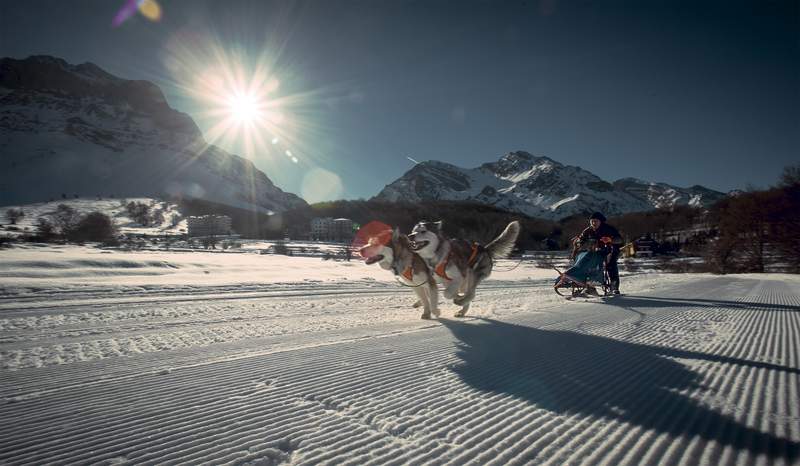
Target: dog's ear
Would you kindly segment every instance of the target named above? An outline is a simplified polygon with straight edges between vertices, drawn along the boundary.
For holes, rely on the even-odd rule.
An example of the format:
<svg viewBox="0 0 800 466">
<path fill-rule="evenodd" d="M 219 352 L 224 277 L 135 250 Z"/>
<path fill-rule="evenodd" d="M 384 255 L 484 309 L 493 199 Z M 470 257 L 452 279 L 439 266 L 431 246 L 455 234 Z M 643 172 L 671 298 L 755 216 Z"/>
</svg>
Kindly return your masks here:
<svg viewBox="0 0 800 466">
<path fill-rule="evenodd" d="M 400 235 L 400 232 L 398 227 L 394 227 L 392 231 L 392 241 L 395 242 L 399 239 Z"/>
</svg>

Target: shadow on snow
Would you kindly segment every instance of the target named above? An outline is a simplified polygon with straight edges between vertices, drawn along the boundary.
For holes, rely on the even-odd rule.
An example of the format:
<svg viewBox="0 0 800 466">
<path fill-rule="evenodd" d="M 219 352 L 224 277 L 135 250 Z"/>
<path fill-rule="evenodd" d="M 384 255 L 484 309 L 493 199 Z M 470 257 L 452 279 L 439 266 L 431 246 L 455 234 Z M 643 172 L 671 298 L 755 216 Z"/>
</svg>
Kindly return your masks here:
<svg viewBox="0 0 800 466">
<path fill-rule="evenodd" d="M 795 378 L 800 370 L 777 365 L 703 353 L 620 341 L 608 338 L 565 331 L 545 330 L 488 319 L 457 321 L 442 319 L 441 323 L 450 330 L 459 341 L 458 355 L 463 362 L 453 369 L 466 384 L 484 392 L 509 394 L 557 414 L 576 414 L 605 417 L 676 437 L 699 437 L 753 453 L 795 460 L 800 450 L 797 442 L 759 431 L 730 416 L 722 414 L 681 393 L 685 391 L 710 391 L 700 384 L 700 376 L 684 365 L 669 358 L 682 358 L 737 365 L 751 369 L 784 372 Z M 755 396 L 764 396 L 756 391 Z"/>
<path fill-rule="evenodd" d="M 668 308 L 672 307 L 691 308 L 738 310 L 773 311 L 779 311 L 800 312 L 800 306 L 794 306 L 782 304 L 775 304 L 741 301 L 734 301 L 707 299 L 671 298 L 629 295 L 624 295 L 604 301 L 605 304 L 627 308 L 631 307 L 644 308 Z"/>
</svg>

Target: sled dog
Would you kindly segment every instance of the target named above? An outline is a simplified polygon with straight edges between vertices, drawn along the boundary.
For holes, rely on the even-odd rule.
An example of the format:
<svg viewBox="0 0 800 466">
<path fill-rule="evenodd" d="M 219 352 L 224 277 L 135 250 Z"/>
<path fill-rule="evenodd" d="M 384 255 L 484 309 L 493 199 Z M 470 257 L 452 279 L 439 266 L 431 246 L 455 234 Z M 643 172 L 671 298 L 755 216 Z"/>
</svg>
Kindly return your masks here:
<svg viewBox="0 0 800 466">
<path fill-rule="evenodd" d="M 369 239 L 367 244 L 359 249 L 359 254 L 366 259 L 366 264 L 372 264 L 376 262 L 384 269 L 391 270 L 402 284 L 411 288 L 418 297 L 418 301 L 413 307 L 417 307 L 421 304 L 424 310 L 421 318 L 430 319 L 432 314 L 438 317 L 440 314 L 438 308 L 438 291 L 436 282 L 424 260 L 412 250 L 410 241 L 407 236 L 402 234 L 396 228 L 392 230 L 386 230 Z"/>
<path fill-rule="evenodd" d="M 513 221 L 507 225 L 503 232 L 486 246 L 457 239 L 448 239 L 441 231 L 442 222 L 432 222 L 422 221 L 416 224 L 408 237 L 411 241 L 412 248 L 427 264 L 438 282 L 444 284 L 444 295 L 446 299 L 452 299 L 455 304 L 463 307 L 454 316 L 461 317 L 466 314 L 475 295 L 477 285 L 490 276 L 495 259 L 507 257 L 512 250 L 520 231 L 519 221 Z"/>
</svg>

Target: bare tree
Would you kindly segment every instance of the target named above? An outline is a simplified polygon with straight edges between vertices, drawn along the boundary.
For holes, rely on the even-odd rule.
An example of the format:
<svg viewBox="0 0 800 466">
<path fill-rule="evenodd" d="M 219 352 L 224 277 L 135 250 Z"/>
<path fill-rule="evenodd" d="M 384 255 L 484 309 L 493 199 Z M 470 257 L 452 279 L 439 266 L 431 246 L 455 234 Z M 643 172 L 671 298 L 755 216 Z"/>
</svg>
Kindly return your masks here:
<svg viewBox="0 0 800 466">
<path fill-rule="evenodd" d="M 19 209 L 15 209 L 11 208 L 11 209 L 6 210 L 6 217 L 12 225 L 16 225 L 17 221 L 25 216 L 24 212 L 21 208 Z"/>
<path fill-rule="evenodd" d="M 800 164 L 785 166 L 780 181 L 780 186 L 785 187 L 800 186 Z"/>
<path fill-rule="evenodd" d="M 55 227 L 49 218 L 45 217 L 37 217 L 37 233 L 40 239 L 44 241 L 51 240 L 55 232 Z"/>
<path fill-rule="evenodd" d="M 51 215 L 52 221 L 58 232 L 58 233 L 64 237 L 68 237 L 78 224 L 81 217 L 79 213 L 73 208 L 65 204 L 59 204 L 55 213 Z"/>
<path fill-rule="evenodd" d="M 705 259 L 712 272 L 723 274 L 736 272 L 734 257 L 736 238 L 731 235 L 727 235 L 718 238 L 714 241 L 710 242 L 706 252 Z"/>
<path fill-rule="evenodd" d="M 796 273 L 800 272 L 800 241 L 798 241 L 798 231 L 800 231 L 800 218 L 796 212 L 800 212 L 800 183 L 775 191 L 768 203 L 769 207 L 770 238 L 781 261 L 788 267 L 789 271 Z"/>
<path fill-rule="evenodd" d="M 112 243 L 116 241 L 118 230 L 112 219 L 104 213 L 95 211 L 83 216 L 79 221 L 75 228 L 68 233 L 68 239 L 81 242 L 86 241 L 92 241 Z"/>
<path fill-rule="evenodd" d="M 129 203 L 124 206 L 130 218 L 136 222 L 143 226 L 149 226 L 151 221 L 150 212 L 150 206 L 146 204 L 139 202 L 130 201 Z"/>
</svg>

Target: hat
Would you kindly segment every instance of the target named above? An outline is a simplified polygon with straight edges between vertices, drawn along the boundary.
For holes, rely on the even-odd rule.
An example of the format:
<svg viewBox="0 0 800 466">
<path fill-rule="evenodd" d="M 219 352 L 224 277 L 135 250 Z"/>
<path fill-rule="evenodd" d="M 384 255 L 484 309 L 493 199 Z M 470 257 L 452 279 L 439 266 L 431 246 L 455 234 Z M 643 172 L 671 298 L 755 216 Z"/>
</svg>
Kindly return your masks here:
<svg viewBox="0 0 800 466">
<path fill-rule="evenodd" d="M 606 222 L 606 218 L 602 213 L 598 212 L 594 212 L 589 218 L 590 220 L 593 219 L 597 219 L 601 221 L 602 222 Z"/>
</svg>

